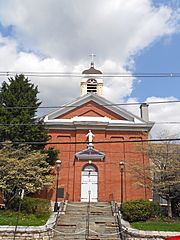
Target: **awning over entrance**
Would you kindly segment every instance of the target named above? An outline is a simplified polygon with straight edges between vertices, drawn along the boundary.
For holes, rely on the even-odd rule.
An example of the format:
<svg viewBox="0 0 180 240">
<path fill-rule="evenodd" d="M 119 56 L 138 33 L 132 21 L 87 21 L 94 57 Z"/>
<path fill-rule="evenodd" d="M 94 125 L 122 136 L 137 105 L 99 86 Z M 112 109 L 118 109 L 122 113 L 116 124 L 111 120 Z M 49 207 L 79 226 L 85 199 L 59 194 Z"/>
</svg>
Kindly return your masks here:
<svg viewBox="0 0 180 240">
<path fill-rule="evenodd" d="M 82 151 L 75 154 L 75 157 L 79 160 L 103 160 L 105 158 L 105 154 L 101 152 L 100 152 L 92 147 L 88 147 L 88 148 Z"/>
</svg>

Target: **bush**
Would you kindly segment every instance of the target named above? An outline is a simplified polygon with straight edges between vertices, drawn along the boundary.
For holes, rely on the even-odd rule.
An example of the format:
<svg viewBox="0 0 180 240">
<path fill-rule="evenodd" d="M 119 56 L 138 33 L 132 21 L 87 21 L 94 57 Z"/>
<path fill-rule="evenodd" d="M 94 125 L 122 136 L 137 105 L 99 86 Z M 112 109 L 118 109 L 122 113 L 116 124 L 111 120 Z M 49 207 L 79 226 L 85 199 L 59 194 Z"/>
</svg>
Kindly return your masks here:
<svg viewBox="0 0 180 240">
<path fill-rule="evenodd" d="M 35 214 L 37 216 L 41 216 L 47 214 L 49 214 L 50 216 L 51 211 L 50 204 L 49 200 L 37 198 L 27 197 L 25 197 L 22 203 L 22 207 L 21 208 L 22 212 L 30 214 Z"/>
<path fill-rule="evenodd" d="M 41 152 L 45 154 L 47 154 L 46 162 L 50 164 L 52 166 L 54 166 L 55 162 L 56 161 L 58 156 L 59 150 L 56 149 L 52 147 L 51 147 L 47 149 L 43 149 Z"/>
<path fill-rule="evenodd" d="M 144 221 L 151 218 L 152 217 L 158 216 L 160 213 L 160 207 L 159 205 L 149 201 L 145 200 L 137 200 L 133 201 L 128 201 L 123 203 L 122 206 L 122 210 L 123 218 L 128 221 L 131 222 L 140 221 Z"/>
<path fill-rule="evenodd" d="M 24 197 L 24 198 L 22 202 L 21 208 L 21 212 L 29 214 L 33 214 L 37 216 L 38 217 L 40 217 L 44 215 L 50 215 L 51 211 L 50 204 L 49 200 L 37 198 L 29 197 Z M 20 198 L 17 198 L 12 201 L 8 208 L 16 211 L 18 210 Z"/>
</svg>

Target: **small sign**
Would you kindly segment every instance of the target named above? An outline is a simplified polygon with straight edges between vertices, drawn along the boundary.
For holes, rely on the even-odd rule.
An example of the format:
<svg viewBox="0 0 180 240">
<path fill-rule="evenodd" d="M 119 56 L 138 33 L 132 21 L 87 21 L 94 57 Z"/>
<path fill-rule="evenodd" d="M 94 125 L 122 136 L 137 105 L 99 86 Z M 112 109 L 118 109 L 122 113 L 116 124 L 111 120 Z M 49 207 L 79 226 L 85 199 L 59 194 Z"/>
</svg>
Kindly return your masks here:
<svg viewBox="0 0 180 240">
<path fill-rule="evenodd" d="M 58 198 L 64 198 L 64 188 L 58 188 L 57 194 Z"/>
</svg>

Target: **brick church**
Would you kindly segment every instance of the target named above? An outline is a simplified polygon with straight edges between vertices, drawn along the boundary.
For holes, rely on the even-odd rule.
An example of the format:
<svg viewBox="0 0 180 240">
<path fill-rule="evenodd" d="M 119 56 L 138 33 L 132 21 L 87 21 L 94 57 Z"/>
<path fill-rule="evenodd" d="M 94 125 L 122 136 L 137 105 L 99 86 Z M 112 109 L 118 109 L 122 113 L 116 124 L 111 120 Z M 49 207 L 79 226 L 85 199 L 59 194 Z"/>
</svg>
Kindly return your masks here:
<svg viewBox="0 0 180 240">
<path fill-rule="evenodd" d="M 135 140 L 141 140 L 148 139 L 150 131 L 154 124 L 148 120 L 148 105 L 143 103 L 140 107 L 140 116 L 137 116 L 114 104 L 103 97 L 103 73 L 95 68 L 92 60 L 90 68 L 82 72 L 82 77 L 80 81 L 80 88 L 81 96 L 59 109 L 45 116 L 44 121 L 48 129 L 51 144 L 47 147 L 54 147 L 59 150 L 59 154 L 58 158 L 61 160 L 61 164 L 58 181 L 58 186 L 59 192 L 58 201 L 63 200 L 66 196 L 71 201 L 79 201 L 86 202 L 90 199 L 92 202 L 103 201 L 108 201 L 112 198 L 118 202 L 127 200 L 140 199 L 151 199 L 151 194 L 150 190 L 138 186 L 133 176 L 131 166 L 137 162 L 143 166 L 149 164 L 148 159 L 137 147 Z M 53 191 L 52 200 L 56 199 L 56 186 Z"/>
</svg>

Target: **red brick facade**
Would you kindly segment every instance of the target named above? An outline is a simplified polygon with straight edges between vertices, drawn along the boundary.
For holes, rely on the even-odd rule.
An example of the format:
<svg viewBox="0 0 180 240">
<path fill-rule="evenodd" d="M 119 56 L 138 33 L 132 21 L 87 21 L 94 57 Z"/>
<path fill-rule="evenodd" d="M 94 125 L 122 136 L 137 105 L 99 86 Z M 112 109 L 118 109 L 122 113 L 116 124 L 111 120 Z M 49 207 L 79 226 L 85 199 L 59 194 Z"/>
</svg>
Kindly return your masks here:
<svg viewBox="0 0 180 240">
<path fill-rule="evenodd" d="M 109 201 L 112 194 L 116 201 L 121 201 L 121 178 L 119 166 L 120 161 L 124 162 L 123 196 L 123 200 L 140 199 L 151 199 L 151 192 L 147 189 L 139 187 L 136 183 L 134 177 L 133 179 L 132 166 L 137 162 L 143 166 L 145 166 L 150 163 L 147 158 L 137 147 L 137 143 L 133 142 L 122 142 L 128 140 L 140 140 L 148 138 L 148 130 L 138 129 L 137 130 L 131 126 L 130 130 L 126 130 L 122 127 L 112 129 L 107 126 L 99 127 L 98 122 L 91 122 L 90 124 L 85 121 L 79 125 L 74 123 L 72 129 L 69 129 L 60 123 L 58 125 L 49 126 L 49 134 L 51 138 L 50 142 L 57 142 L 62 144 L 52 144 L 48 146 L 54 147 L 59 150 L 59 159 L 62 161 L 59 180 L 59 187 L 64 189 L 64 193 L 69 196 L 70 201 L 81 201 L 81 173 L 84 166 L 89 164 L 89 160 L 78 160 L 75 156 L 75 154 L 87 148 L 86 140 L 86 134 L 88 133 L 88 129 L 91 129 L 94 135 L 94 148 L 95 149 L 105 154 L 105 158 L 102 160 L 98 159 L 98 160 L 91 159 L 92 164 L 95 165 L 98 171 L 98 201 Z M 67 109 L 66 113 L 54 117 L 54 119 L 72 119 L 77 116 L 103 117 L 107 117 L 113 120 L 125 120 L 125 116 L 121 116 L 105 107 L 100 105 L 94 101 L 90 100 L 88 102 L 76 107 L 72 110 Z M 53 192 L 52 199 L 55 200 L 55 189 Z M 95 143 L 95 142 L 101 141 L 103 143 Z M 105 143 L 106 140 L 112 143 Z M 113 143 L 113 141 L 121 141 L 119 142 Z M 80 144 L 75 144 L 79 142 L 84 142 Z"/>
</svg>

